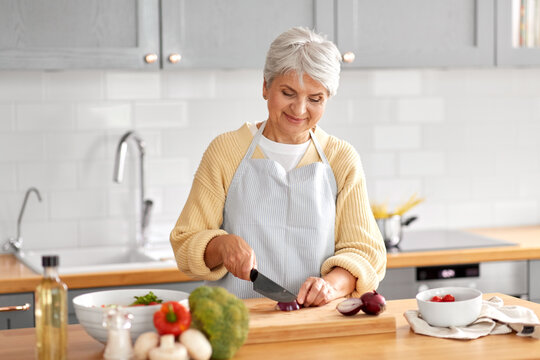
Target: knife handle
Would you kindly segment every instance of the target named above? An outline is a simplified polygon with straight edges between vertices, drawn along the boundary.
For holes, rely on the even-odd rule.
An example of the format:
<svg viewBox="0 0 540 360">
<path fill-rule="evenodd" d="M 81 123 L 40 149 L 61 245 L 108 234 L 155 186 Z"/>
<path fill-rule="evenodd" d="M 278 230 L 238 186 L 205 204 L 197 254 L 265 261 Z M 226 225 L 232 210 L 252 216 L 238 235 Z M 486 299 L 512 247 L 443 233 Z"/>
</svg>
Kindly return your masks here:
<svg viewBox="0 0 540 360">
<path fill-rule="evenodd" d="M 250 273 L 250 280 L 253 282 L 257 279 L 258 273 L 257 269 L 253 268 Z"/>
</svg>

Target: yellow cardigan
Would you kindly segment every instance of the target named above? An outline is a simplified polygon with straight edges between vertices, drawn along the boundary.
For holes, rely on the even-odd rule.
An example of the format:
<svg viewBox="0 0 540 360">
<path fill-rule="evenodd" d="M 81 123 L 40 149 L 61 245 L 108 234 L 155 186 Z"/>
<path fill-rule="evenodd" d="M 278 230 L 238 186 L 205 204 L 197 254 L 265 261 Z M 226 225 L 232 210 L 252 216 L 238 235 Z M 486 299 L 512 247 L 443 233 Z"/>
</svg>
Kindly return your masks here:
<svg viewBox="0 0 540 360">
<path fill-rule="evenodd" d="M 365 178 L 359 156 L 352 146 L 346 142 L 329 135 L 317 126 L 314 133 L 321 145 L 334 173 L 338 189 L 336 206 L 335 235 L 335 254 L 323 262 L 320 274 L 325 275 L 337 266 L 346 269 L 357 278 L 356 290 L 352 295 L 357 296 L 376 288 L 385 275 L 386 265 L 386 249 L 381 235 L 370 208 L 365 182 Z M 206 266 L 204 259 L 205 248 L 212 238 L 227 233 L 221 227 L 223 219 L 223 211 L 228 189 L 234 175 L 253 138 L 252 134 L 247 123 L 237 130 L 221 134 L 213 140 L 205 152 L 195 176 L 190 194 L 184 207 L 170 236 L 170 240 L 179 269 L 186 274 L 197 279 L 218 280 L 228 272 L 223 265 L 211 269 Z M 312 142 L 297 167 L 321 160 Z M 252 158 L 264 158 L 262 151 L 258 146 Z"/>
</svg>

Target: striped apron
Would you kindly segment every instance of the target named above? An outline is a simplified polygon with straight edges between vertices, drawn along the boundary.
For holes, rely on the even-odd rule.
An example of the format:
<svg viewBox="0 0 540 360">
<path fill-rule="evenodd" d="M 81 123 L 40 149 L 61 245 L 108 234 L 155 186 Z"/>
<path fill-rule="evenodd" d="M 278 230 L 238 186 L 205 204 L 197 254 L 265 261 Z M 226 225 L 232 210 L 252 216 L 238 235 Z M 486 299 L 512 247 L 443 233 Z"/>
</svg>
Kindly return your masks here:
<svg viewBox="0 0 540 360">
<path fill-rule="evenodd" d="M 253 249 L 257 260 L 257 267 L 260 272 L 296 294 L 305 280 L 311 276 L 320 277 L 320 269 L 323 262 L 335 253 L 334 235 L 337 187 L 333 172 L 317 140 L 310 130 L 310 136 L 322 161 L 287 171 L 278 163 L 269 159 L 251 159 L 267 122 L 264 122 L 254 137 L 230 184 L 224 208 L 223 229 L 229 233 L 242 237 Z M 222 286 L 240 298 L 253 298 L 262 296 L 253 291 L 251 282 L 234 277 L 231 273 L 227 273 L 221 280 L 208 282 L 211 286 Z"/>
</svg>

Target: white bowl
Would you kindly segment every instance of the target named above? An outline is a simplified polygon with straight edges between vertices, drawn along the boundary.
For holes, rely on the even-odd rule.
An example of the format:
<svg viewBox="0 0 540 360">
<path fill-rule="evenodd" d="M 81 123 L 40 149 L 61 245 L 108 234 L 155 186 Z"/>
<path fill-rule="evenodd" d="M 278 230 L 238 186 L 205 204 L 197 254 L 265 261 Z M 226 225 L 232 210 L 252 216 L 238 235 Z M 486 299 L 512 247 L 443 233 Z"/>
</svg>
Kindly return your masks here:
<svg viewBox="0 0 540 360">
<path fill-rule="evenodd" d="M 482 305 L 482 293 L 478 290 L 472 288 L 460 287 L 447 287 L 443 288 L 436 288 L 423 291 L 417 294 L 416 298 L 419 311 L 422 317 L 428 324 L 438 327 L 463 326 L 468 325 L 477 319 L 481 311 Z M 434 296 L 438 296 L 442 297 L 447 294 L 452 294 L 455 298 L 455 302 L 434 302 L 429 300 Z"/>
<path fill-rule="evenodd" d="M 73 300 L 75 311 L 77 318 L 87 333 L 97 340 L 105 344 L 108 336 L 108 329 L 102 326 L 104 312 L 108 310 L 101 305 L 116 305 L 127 306 L 135 300 L 134 296 L 142 296 L 151 291 L 160 299 L 164 301 L 178 301 L 187 307 L 189 293 L 174 290 L 152 289 L 119 289 L 117 290 L 112 290 L 93 292 L 77 296 Z M 136 306 L 126 307 L 127 311 L 133 315 L 132 323 L 130 331 L 132 341 L 134 342 L 140 334 L 150 331 L 156 331 L 153 324 L 153 315 L 159 309 L 161 305 Z"/>
</svg>

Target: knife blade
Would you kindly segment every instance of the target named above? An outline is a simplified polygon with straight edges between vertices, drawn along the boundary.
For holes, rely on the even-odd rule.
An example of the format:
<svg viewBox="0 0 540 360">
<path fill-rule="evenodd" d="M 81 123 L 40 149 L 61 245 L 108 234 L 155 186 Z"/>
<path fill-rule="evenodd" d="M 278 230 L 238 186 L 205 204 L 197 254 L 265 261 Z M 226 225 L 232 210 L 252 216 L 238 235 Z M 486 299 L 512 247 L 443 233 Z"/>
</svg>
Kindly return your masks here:
<svg viewBox="0 0 540 360">
<path fill-rule="evenodd" d="M 250 273 L 250 279 L 253 283 L 253 290 L 266 297 L 279 302 L 292 302 L 296 300 L 296 296 L 281 286 L 259 272 L 255 269 L 252 269 Z"/>
</svg>

